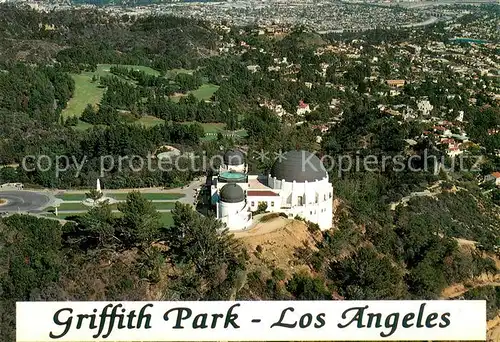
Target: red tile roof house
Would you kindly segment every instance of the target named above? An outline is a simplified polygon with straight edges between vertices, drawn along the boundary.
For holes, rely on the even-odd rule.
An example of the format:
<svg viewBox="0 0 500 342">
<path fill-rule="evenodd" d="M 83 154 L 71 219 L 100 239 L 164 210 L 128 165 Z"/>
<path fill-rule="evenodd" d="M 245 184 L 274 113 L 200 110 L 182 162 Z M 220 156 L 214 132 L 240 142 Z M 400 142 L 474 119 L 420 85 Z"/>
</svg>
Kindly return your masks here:
<svg viewBox="0 0 500 342">
<path fill-rule="evenodd" d="M 403 80 L 399 79 L 401 80 L 387 80 L 386 82 L 388 86 L 393 87 L 400 88 L 404 87 L 404 86 L 406 82 L 407 81 Z"/>
<path fill-rule="evenodd" d="M 463 152 L 458 145 L 452 145 L 450 144 L 447 150 L 448 155 L 453 156 L 453 155 L 457 155 L 463 153 Z"/>
<path fill-rule="evenodd" d="M 300 100 L 299 103 L 299 107 L 302 108 L 306 108 L 310 106 L 302 101 L 304 100 Z"/>
<path fill-rule="evenodd" d="M 450 138 L 442 138 L 440 143 L 443 144 L 448 144 L 446 145 L 455 144 L 455 140 Z"/>
<path fill-rule="evenodd" d="M 447 128 L 442 126 L 434 126 L 433 128 L 434 132 L 438 133 L 445 136 L 450 136 L 452 135 L 451 131 Z"/>
<path fill-rule="evenodd" d="M 452 127 L 454 126 L 453 123 L 445 120 L 441 122 L 442 125 L 448 127 Z"/>
<path fill-rule="evenodd" d="M 435 126 L 432 128 L 436 131 L 440 131 L 443 132 L 447 129 L 445 127 L 441 126 Z"/>
<path fill-rule="evenodd" d="M 454 139 L 448 138 L 442 138 L 440 142 L 440 144 L 446 145 L 447 147 L 447 151 L 448 155 L 457 155 L 462 153 L 463 151 L 460 149 L 461 143 L 457 143 Z"/>
<path fill-rule="evenodd" d="M 309 104 L 304 103 L 303 100 L 300 100 L 298 105 L 296 114 L 299 115 L 303 115 L 307 113 L 311 112 L 309 105 Z"/>
<path fill-rule="evenodd" d="M 493 173 L 486 177 L 485 178 L 486 182 L 487 181 L 493 180 L 494 181 L 496 186 L 499 187 L 500 187 L 500 172 L 493 172 Z"/>
<path fill-rule="evenodd" d="M 328 131 L 329 129 L 330 128 L 326 125 L 314 125 L 313 124 L 312 129 L 317 129 L 321 131 L 321 133 L 324 133 Z"/>
</svg>

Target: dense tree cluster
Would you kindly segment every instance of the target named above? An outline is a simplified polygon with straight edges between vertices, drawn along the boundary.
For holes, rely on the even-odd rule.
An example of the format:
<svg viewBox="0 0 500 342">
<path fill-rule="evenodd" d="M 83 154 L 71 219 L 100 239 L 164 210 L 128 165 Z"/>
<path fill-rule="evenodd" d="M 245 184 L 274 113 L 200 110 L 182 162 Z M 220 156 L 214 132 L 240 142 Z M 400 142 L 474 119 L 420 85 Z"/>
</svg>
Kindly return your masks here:
<svg viewBox="0 0 500 342">
<path fill-rule="evenodd" d="M 190 159 L 185 158 L 178 162 L 179 168 L 174 167 L 175 159 L 160 167 L 154 153 L 158 147 L 168 143 L 182 144 L 197 152 L 200 138 L 204 136 L 203 128 L 198 124 L 174 124 L 158 125 L 150 128 L 134 125 L 118 124 L 107 127 L 95 127 L 81 134 L 69 128 L 54 128 L 40 132 L 34 130 L 31 136 L 21 136 L 16 141 L 6 141 L 2 157 L 5 163 L 19 162 L 19 167 L 6 167 L 1 169 L 0 182 L 24 182 L 28 184 L 37 184 L 47 187 L 89 187 L 99 176 L 108 188 L 127 188 L 159 186 L 179 186 L 189 181 L 202 170 L 201 165 L 193 167 Z M 55 171 L 57 167 L 65 170 L 58 175 Z M 37 165 L 40 159 L 43 163 Z M 109 170 L 102 174 L 102 170 Z"/>
<path fill-rule="evenodd" d="M 211 55 L 216 48 L 218 40 L 217 34 L 208 28 L 207 24 L 201 21 L 162 15 L 146 17 L 126 16 L 110 16 L 104 12 L 94 9 L 71 10 L 46 12 L 38 12 L 28 7 L 21 7 L 2 5 L 0 9 L 0 45 L 0 61 L 8 61 L 15 60 L 19 52 L 25 54 L 27 60 L 38 62 L 50 62 L 55 58 L 67 71 L 94 70 L 99 63 L 134 65 L 147 65 L 163 71 L 175 68 L 195 68 L 206 55 Z M 23 44 L 15 44 L 15 40 L 23 41 Z"/>
<path fill-rule="evenodd" d="M 467 130 L 473 139 L 486 148 L 486 151 L 493 154 L 500 149 L 500 134 L 492 134 L 491 131 L 499 130 L 500 124 L 500 111 L 499 107 L 483 106 L 478 108 L 477 107 L 468 112 L 468 125 Z"/>
<path fill-rule="evenodd" d="M 13 112 L 21 112 L 25 113 L 32 119 L 44 123 L 51 123 L 58 122 L 61 110 L 65 108 L 68 100 L 72 97 L 74 90 L 74 82 L 69 75 L 53 67 L 34 67 L 19 63 L 12 66 L 4 66 L 0 72 L 0 109 Z"/>
<path fill-rule="evenodd" d="M 112 214 L 109 204 L 103 203 L 71 222 L 63 226 L 57 221 L 22 215 L 17 215 L 0 220 L 0 298 L 0 335 L 3 341 L 14 341 L 15 329 L 15 302 L 29 300 L 146 300 L 147 286 L 158 286 L 163 300 L 190 299 L 196 300 L 209 299 L 228 299 L 236 291 L 241 272 L 245 269 L 244 258 L 234 241 L 215 219 L 202 217 L 189 206 L 178 204 L 173 211 L 174 226 L 167 229 L 160 224 L 159 215 L 153 205 L 136 192 L 132 192 L 119 207 L 120 216 Z M 168 282 L 160 282 L 160 270 L 166 271 L 166 263 L 171 263 Z M 128 262 L 123 262 L 123 252 L 128 256 Z M 81 277 L 83 271 L 87 276 Z"/>
</svg>

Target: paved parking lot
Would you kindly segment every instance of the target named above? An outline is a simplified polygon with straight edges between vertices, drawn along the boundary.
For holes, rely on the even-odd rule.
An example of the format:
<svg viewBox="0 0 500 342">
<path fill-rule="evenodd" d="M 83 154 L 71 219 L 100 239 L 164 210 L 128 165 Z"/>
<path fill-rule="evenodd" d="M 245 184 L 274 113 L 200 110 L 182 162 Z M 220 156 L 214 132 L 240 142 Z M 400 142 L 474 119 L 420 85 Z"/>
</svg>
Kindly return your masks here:
<svg viewBox="0 0 500 342">
<path fill-rule="evenodd" d="M 51 203 L 51 199 L 48 195 L 41 193 L 30 191 L 12 191 L 0 191 L 0 199 L 6 200 L 6 203 L 0 205 L 0 212 L 40 212 Z"/>
</svg>

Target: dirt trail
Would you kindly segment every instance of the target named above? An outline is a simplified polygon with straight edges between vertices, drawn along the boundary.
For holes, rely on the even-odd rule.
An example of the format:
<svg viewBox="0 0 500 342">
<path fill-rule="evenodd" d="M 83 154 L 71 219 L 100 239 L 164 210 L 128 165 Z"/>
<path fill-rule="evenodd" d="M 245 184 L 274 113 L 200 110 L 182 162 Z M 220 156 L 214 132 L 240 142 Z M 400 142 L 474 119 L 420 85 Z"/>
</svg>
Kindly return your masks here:
<svg viewBox="0 0 500 342">
<path fill-rule="evenodd" d="M 473 280 L 473 285 L 467 287 L 463 284 L 455 284 L 443 290 L 440 298 L 446 299 L 450 299 L 457 298 L 463 295 L 467 292 L 475 288 L 487 286 L 493 286 L 495 287 L 500 286 L 500 274 L 493 275 L 489 274 L 483 274 Z M 487 322 L 487 342 L 500 342 L 500 314 L 497 317 Z M 494 258 L 498 270 L 500 265 L 500 261 L 498 258 Z"/>
<path fill-rule="evenodd" d="M 487 282 L 474 284 L 472 287 L 466 287 L 462 284 L 459 284 L 453 285 L 445 289 L 442 294 L 442 298 L 449 299 L 457 298 L 458 297 L 473 289 L 480 287 L 489 286 L 493 286 L 495 287 L 500 286 L 500 282 L 494 281 L 490 281 L 492 282 L 485 281 Z"/>
</svg>

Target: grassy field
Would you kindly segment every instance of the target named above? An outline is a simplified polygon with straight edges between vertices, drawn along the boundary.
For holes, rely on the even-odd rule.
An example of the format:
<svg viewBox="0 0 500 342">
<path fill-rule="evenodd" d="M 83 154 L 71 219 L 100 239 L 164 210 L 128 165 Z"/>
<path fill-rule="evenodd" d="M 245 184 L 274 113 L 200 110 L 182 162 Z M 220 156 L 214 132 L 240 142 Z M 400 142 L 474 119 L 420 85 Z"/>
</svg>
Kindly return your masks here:
<svg viewBox="0 0 500 342">
<path fill-rule="evenodd" d="M 172 226 L 174 222 L 173 223 L 173 218 L 171 213 L 161 213 L 160 220 L 160 221 L 163 225 L 164 226 Z"/>
<path fill-rule="evenodd" d="M 225 123 L 199 123 L 203 126 L 206 136 L 201 140 L 207 141 L 216 139 L 219 132 L 226 136 L 229 135 L 233 135 L 239 138 L 243 138 L 247 136 L 246 130 L 230 131 L 225 131 Z M 164 120 L 150 116 L 147 116 L 140 119 L 135 122 L 137 124 L 143 125 L 146 127 L 151 127 L 160 124 L 164 123 Z M 185 122 L 182 124 L 190 124 L 194 122 Z"/>
<path fill-rule="evenodd" d="M 75 213 L 68 213 L 60 214 L 56 217 L 58 218 L 67 219 L 68 217 L 81 216 L 85 214 L 86 213 L 77 212 Z M 50 215 L 52 215 L 51 213 Z"/>
<path fill-rule="evenodd" d="M 73 116 L 79 117 L 87 105 L 91 104 L 95 106 L 99 104 L 105 91 L 104 88 L 99 87 L 99 81 L 92 81 L 93 76 L 99 77 L 103 77 L 111 75 L 110 70 L 113 64 L 99 64 L 95 72 L 83 72 L 79 74 L 73 74 L 71 75 L 75 82 L 75 91 L 73 96 L 68 102 L 67 107 L 63 110 L 62 115 L 65 118 Z M 212 84 L 203 84 L 200 88 L 191 92 L 197 98 L 201 100 L 208 100 L 219 87 Z M 160 76 L 160 72 L 151 68 L 146 66 L 126 65 L 118 65 L 125 68 L 143 71 L 150 75 Z M 195 70 L 181 69 L 173 69 L 166 72 L 166 77 L 173 78 L 180 73 L 185 73 L 192 74 Z M 137 123 L 149 126 L 157 124 L 159 119 L 143 118 Z M 79 122 L 75 129 L 82 130 L 88 129 L 91 125 L 83 122 Z M 173 101 L 178 101 L 183 96 L 172 97 Z"/>
<path fill-rule="evenodd" d="M 145 192 L 141 194 L 147 199 L 150 200 L 176 200 L 181 198 L 185 196 L 184 194 L 176 193 L 149 193 Z M 84 193 L 65 193 L 60 195 L 56 195 L 56 197 L 65 201 L 83 201 L 86 197 Z M 105 196 L 113 198 L 117 200 L 125 200 L 128 193 L 124 192 L 118 193 L 108 192 L 103 193 Z"/>
<path fill-rule="evenodd" d="M 165 121 L 161 119 L 151 116 L 144 116 L 146 117 L 141 117 L 139 120 L 135 121 L 136 124 L 143 125 L 147 127 L 149 127 L 156 126 L 156 125 L 164 123 Z"/>
<path fill-rule="evenodd" d="M 64 202 L 59 205 L 58 208 L 59 211 L 86 211 L 91 208 L 91 207 L 78 202 L 76 203 L 68 203 Z M 54 212 L 56 208 L 52 207 L 49 207 L 45 209 L 45 211 L 50 212 Z M 117 210 L 117 204 L 115 203 L 116 204 L 111 204 L 110 206 L 112 210 Z"/>
<path fill-rule="evenodd" d="M 157 210 L 169 210 L 174 209 L 175 205 L 175 202 L 153 202 L 153 204 Z"/>
<path fill-rule="evenodd" d="M 58 208 L 59 211 L 75 211 L 86 210 L 90 209 L 90 207 L 80 203 L 62 203 Z M 169 210 L 174 208 L 176 202 L 172 201 L 173 202 L 153 202 L 153 206 L 154 205 L 156 209 L 163 210 Z M 117 203 L 113 204 L 110 205 L 110 206 L 112 210 L 117 210 Z M 54 211 L 54 208 L 47 208 L 47 211 Z"/>
<path fill-rule="evenodd" d="M 189 92 L 192 93 L 197 99 L 202 100 L 209 100 L 216 91 L 218 90 L 219 86 L 212 84 L 203 84 L 196 90 Z"/>
<path fill-rule="evenodd" d="M 73 211 L 84 210 L 88 210 L 89 208 L 89 207 L 84 205 L 81 203 L 61 203 L 63 204 L 59 205 L 58 210 L 63 211 L 70 211 L 75 210 Z"/>
<path fill-rule="evenodd" d="M 172 69 L 168 71 L 167 71 L 165 76 L 168 78 L 176 78 L 174 77 L 178 74 L 183 74 L 181 73 L 188 74 L 194 74 L 192 73 L 196 70 L 186 69 Z"/>
<path fill-rule="evenodd" d="M 61 199 L 65 201 L 80 201 L 85 199 L 86 198 L 85 194 L 81 193 L 65 193 L 63 194 L 54 196 L 57 198 Z"/>
<path fill-rule="evenodd" d="M 191 91 L 189 91 L 188 94 L 191 93 L 199 100 L 210 100 L 210 99 L 214 93 L 218 90 L 219 86 L 212 84 L 208 83 L 201 85 L 198 89 Z M 186 95 L 182 94 L 184 95 L 171 96 L 171 99 L 176 102 L 177 102 L 181 99 L 179 98 L 186 96 Z"/>
<path fill-rule="evenodd" d="M 80 74 L 73 74 L 71 75 L 75 82 L 75 91 L 73 96 L 68 102 L 67 107 L 63 110 L 62 115 L 63 117 L 78 116 L 79 118 L 87 104 L 97 105 L 100 101 L 106 89 L 99 87 L 99 81 L 92 82 L 92 76 L 111 76 L 110 69 L 113 65 L 109 64 L 99 64 L 95 72 L 84 72 Z M 159 72 L 149 67 L 129 65 L 120 65 L 120 66 L 135 70 L 139 70 L 151 75 L 159 75 Z M 82 129 L 86 129 L 85 125 L 80 125 L 76 128 Z"/>
<path fill-rule="evenodd" d="M 224 131 L 225 127 L 225 124 L 223 123 L 200 123 L 204 129 L 205 133 L 215 133 Z M 190 121 L 188 122 L 183 122 L 183 124 L 191 124 L 196 122 Z"/>
<path fill-rule="evenodd" d="M 92 77 L 93 73 L 84 73 L 80 74 L 73 74 L 72 77 L 75 82 L 75 89 L 73 97 L 69 100 L 66 108 L 62 112 L 63 117 L 77 116 L 79 117 L 82 113 L 85 107 L 89 104 L 95 105 L 99 103 L 104 93 L 105 89 L 98 87 L 98 82 L 92 82 Z"/>
</svg>

